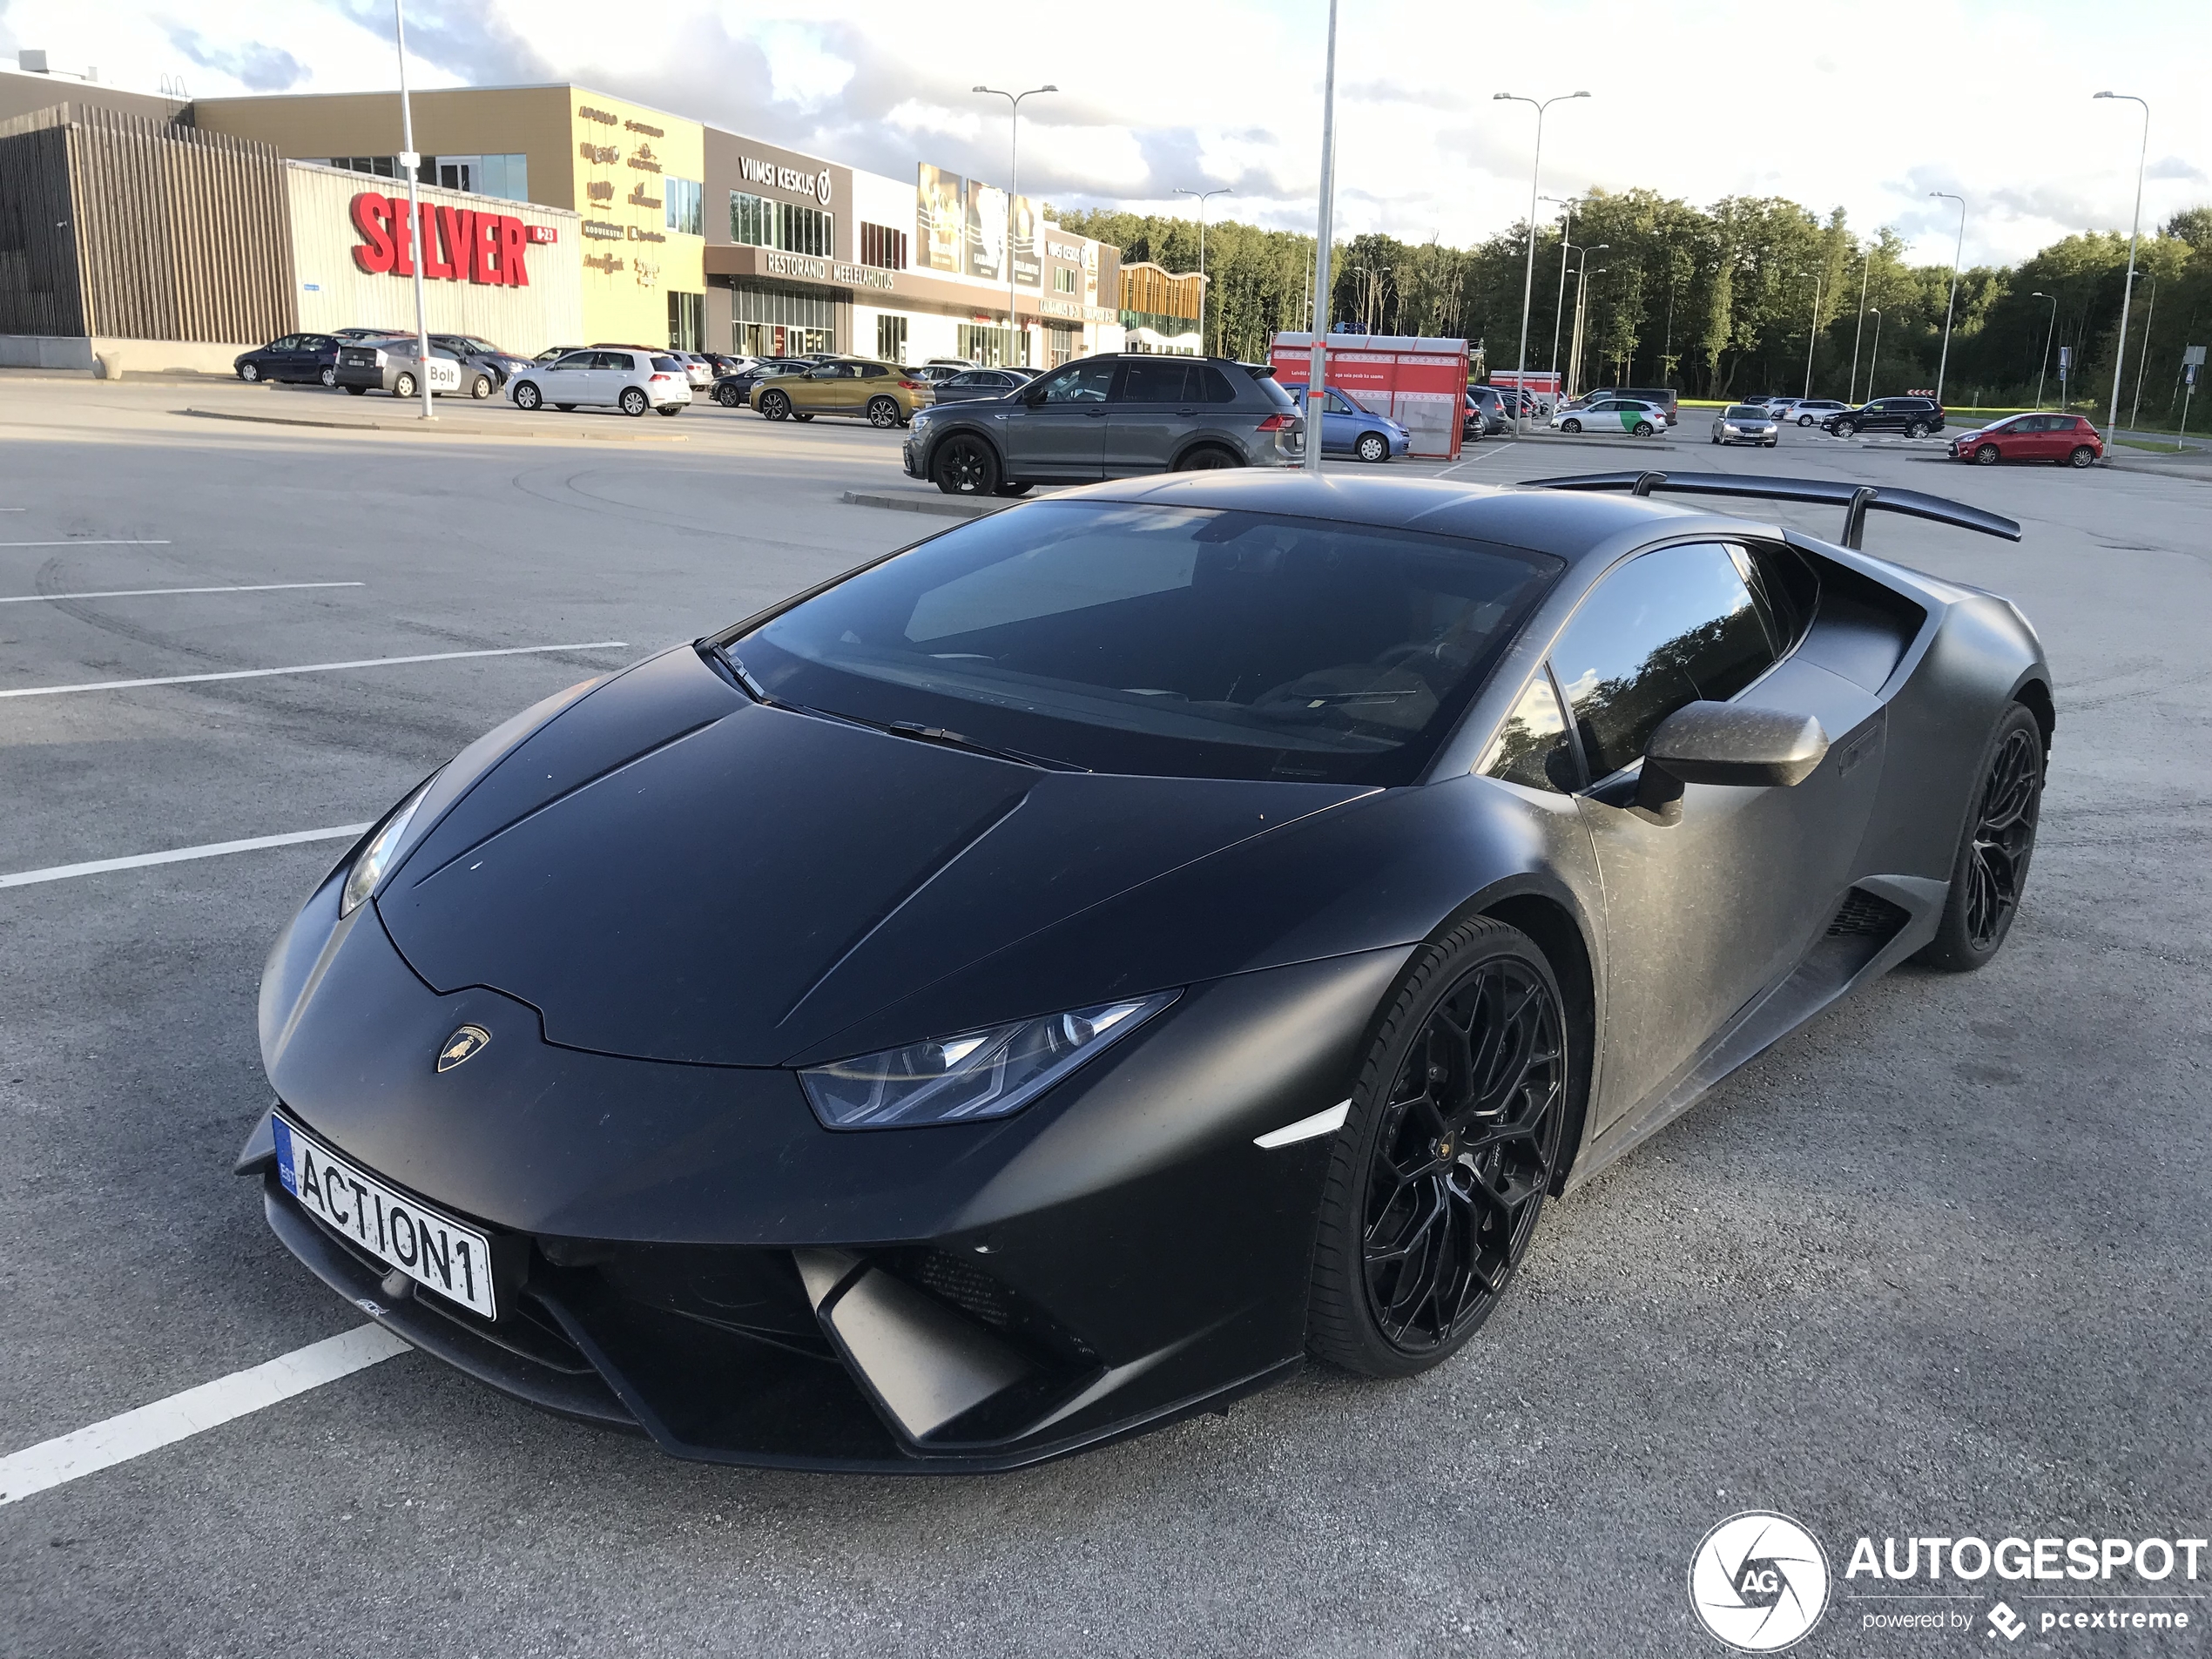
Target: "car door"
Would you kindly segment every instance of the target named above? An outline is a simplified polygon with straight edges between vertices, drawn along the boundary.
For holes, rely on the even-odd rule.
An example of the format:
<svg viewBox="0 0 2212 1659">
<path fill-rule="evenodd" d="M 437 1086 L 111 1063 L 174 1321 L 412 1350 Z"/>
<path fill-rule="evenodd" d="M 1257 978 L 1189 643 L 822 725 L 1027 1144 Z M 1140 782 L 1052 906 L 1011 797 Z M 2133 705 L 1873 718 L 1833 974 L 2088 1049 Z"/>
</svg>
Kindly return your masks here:
<svg viewBox="0 0 2212 1659">
<path fill-rule="evenodd" d="M 1103 475 L 1109 396 L 1117 374 L 1116 359 L 1088 359 L 1039 378 L 1027 395 L 991 412 L 990 422 L 1005 454 L 1009 476 L 1016 480 L 1096 481 Z"/>
<path fill-rule="evenodd" d="M 2042 461 L 2062 459 L 2071 445 L 2073 418 L 2060 415 L 2039 415 L 2025 417 L 2017 423 L 2021 429 L 2020 435 L 2003 448 L 2007 457 Z"/>
<path fill-rule="evenodd" d="M 1594 1113 L 1601 1134 L 1675 1078 L 1732 1017 L 1797 961 L 1835 912 L 1871 808 L 1881 737 L 1880 705 L 1872 692 L 1810 662 L 1777 658 L 1790 645 L 1750 550 L 1709 541 L 1659 549 L 1631 558 L 1608 574 L 1580 605 L 1549 654 L 1593 782 L 1577 799 L 1598 857 L 1606 904 L 1607 1065 Z M 1736 701 L 1815 715 L 1831 736 L 1832 759 L 1793 789 L 1687 786 L 1678 821 L 1660 822 L 1632 806 L 1644 745 L 1666 714 L 1698 699 Z"/>
<path fill-rule="evenodd" d="M 1197 366 L 1184 357 L 1162 356 L 1128 362 L 1109 405 L 1103 468 L 1107 477 L 1131 476 L 1165 470 L 1197 429 L 1199 410 L 1191 382 Z"/>
<path fill-rule="evenodd" d="M 545 401 L 556 405 L 576 405 L 591 402 L 592 366 L 597 354 L 586 351 L 574 351 L 564 354 L 540 369 L 538 378 Z"/>
</svg>

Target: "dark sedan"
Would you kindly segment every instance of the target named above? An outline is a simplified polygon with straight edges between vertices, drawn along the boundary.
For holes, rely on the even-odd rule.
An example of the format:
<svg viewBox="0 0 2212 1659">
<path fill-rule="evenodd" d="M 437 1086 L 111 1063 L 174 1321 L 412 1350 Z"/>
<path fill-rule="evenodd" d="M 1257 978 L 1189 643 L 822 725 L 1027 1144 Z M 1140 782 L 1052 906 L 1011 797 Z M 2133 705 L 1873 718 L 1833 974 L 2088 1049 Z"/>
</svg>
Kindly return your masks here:
<svg viewBox="0 0 2212 1659">
<path fill-rule="evenodd" d="M 789 1468 L 967 1472 L 1015 1467 L 1222 1406 L 1320 1358 L 1366 1377 L 1407 1377 L 1451 1359 L 1507 1295 L 1548 1200 L 1582 1186 L 1789 1031 L 1908 958 L 1965 971 L 1997 956 L 2025 895 L 2054 707 L 2045 653 L 2013 604 L 1857 551 L 1870 509 L 2018 538 L 2011 521 L 1917 492 L 1824 481 L 1622 471 L 1509 490 L 1379 477 L 1244 472 L 1133 479 L 983 516 L 739 623 L 558 694 L 479 739 L 395 806 L 314 890 L 269 956 L 260 995 L 260 1050 L 273 1091 L 239 1158 L 280 1239 L 353 1308 L 489 1385 L 568 1417 L 643 1433 L 679 1456 Z M 1838 540 L 1660 499 L 1654 490 L 1830 504 L 1844 517 Z M 1934 989 L 1919 977 L 1858 1022 Z"/>
<path fill-rule="evenodd" d="M 800 374 L 815 366 L 811 359 L 786 358 L 762 358 L 752 360 L 748 367 L 736 373 L 719 376 L 712 382 L 711 395 L 717 403 L 726 408 L 749 408 L 752 392 L 761 381 L 778 375 Z"/>
<path fill-rule="evenodd" d="M 1024 372 L 1000 368 L 981 368 L 961 371 L 934 382 L 935 403 L 941 404 L 1002 396 L 1028 383 L 1031 376 Z"/>
<path fill-rule="evenodd" d="M 300 334 L 286 335 L 239 355 L 234 361 L 234 373 L 248 384 L 266 381 L 320 384 L 330 388 L 339 384 L 337 368 L 341 341 L 334 334 Z"/>
</svg>

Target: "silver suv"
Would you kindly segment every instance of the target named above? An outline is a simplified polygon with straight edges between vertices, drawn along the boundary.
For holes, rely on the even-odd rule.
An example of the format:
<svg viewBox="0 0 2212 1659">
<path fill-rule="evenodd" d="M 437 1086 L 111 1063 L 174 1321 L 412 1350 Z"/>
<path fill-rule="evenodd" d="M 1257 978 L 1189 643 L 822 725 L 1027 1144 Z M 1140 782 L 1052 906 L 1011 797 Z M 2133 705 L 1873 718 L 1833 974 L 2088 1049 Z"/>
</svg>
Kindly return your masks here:
<svg viewBox="0 0 2212 1659">
<path fill-rule="evenodd" d="M 1019 496 L 1035 484 L 1078 483 L 1165 471 L 1239 467 L 1291 468 L 1303 462 L 1305 424 L 1293 400 L 1272 378 L 1272 369 L 1224 359 L 1130 354 L 1083 358 L 1001 395 L 917 410 L 901 454 L 905 470 L 949 494 Z"/>
</svg>

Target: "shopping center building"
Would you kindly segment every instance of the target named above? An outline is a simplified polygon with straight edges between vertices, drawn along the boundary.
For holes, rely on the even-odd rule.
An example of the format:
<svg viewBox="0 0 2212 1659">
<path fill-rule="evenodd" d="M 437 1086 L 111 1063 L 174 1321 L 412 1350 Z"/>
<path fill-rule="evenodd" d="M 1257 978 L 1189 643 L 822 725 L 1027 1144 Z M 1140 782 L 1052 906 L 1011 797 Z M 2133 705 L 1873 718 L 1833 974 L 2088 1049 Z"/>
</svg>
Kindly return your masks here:
<svg viewBox="0 0 2212 1659">
<path fill-rule="evenodd" d="M 178 102 L 0 71 L 0 361 L 24 361 L 24 338 L 116 338 L 162 321 L 152 314 L 34 303 L 33 281 L 95 293 L 103 255 L 86 227 L 109 209 L 65 210 L 76 195 L 111 188 L 69 158 L 104 146 L 133 151 L 141 193 L 171 177 L 200 179 L 189 193 L 228 223 L 266 249 L 248 307 L 177 314 L 174 341 L 238 349 L 287 330 L 413 325 L 412 252 L 422 246 L 435 327 L 485 334 L 514 351 L 603 341 L 772 354 L 833 349 L 916 363 L 940 357 L 1048 365 L 1106 349 L 1196 350 L 1200 280 L 1120 262 L 1119 250 L 1045 221 L 1039 204 L 921 161 L 909 180 L 867 172 L 573 84 L 429 90 L 411 98 L 425 233 L 408 235 L 399 99 L 395 93 L 259 96 Z M 500 272 L 498 224 L 517 220 L 528 286 L 479 279 Z M 192 276 L 212 258 L 186 246 L 173 208 L 147 222 L 170 225 L 168 263 Z M 51 219 L 8 186 L 37 174 Z M 492 240 L 483 259 L 449 240 L 478 233 Z M 221 180 L 260 180 L 250 203 Z"/>
</svg>

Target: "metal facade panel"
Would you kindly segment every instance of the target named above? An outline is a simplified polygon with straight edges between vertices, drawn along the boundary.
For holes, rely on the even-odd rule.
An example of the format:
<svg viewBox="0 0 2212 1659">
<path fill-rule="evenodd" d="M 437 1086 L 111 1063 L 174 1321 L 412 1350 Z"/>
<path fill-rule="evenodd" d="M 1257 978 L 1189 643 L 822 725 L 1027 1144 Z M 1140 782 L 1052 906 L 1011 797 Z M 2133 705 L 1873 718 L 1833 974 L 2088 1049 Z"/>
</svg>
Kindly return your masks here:
<svg viewBox="0 0 2212 1659">
<path fill-rule="evenodd" d="M 79 337 L 89 333 L 84 320 L 83 280 L 73 222 L 66 132 L 57 125 L 16 132 L 0 138 L 0 334 Z"/>
</svg>

